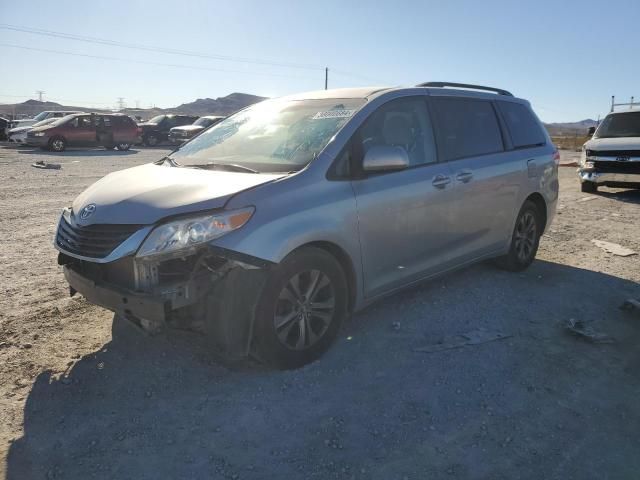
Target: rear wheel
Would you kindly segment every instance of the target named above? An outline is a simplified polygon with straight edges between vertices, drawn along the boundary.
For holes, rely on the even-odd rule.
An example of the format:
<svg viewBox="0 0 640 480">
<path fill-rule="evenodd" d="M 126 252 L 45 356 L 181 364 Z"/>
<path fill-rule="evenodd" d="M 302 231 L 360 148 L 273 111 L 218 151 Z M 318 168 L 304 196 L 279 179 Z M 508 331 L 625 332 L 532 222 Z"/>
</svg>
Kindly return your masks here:
<svg viewBox="0 0 640 480">
<path fill-rule="evenodd" d="M 117 145 L 117 149 L 120 151 L 126 151 L 130 149 L 131 145 L 128 143 L 120 143 Z"/>
<path fill-rule="evenodd" d="M 586 181 L 582 182 L 581 183 L 581 192 L 588 193 L 596 193 L 598 190 L 598 185 L 592 182 Z"/>
<path fill-rule="evenodd" d="M 159 144 L 159 138 L 154 134 L 147 134 L 143 139 L 143 143 L 147 146 L 151 147 L 156 146 Z"/>
<path fill-rule="evenodd" d="M 49 145 L 49 150 L 56 152 L 63 152 L 66 148 L 66 140 L 62 137 L 53 137 L 49 142 L 48 147 Z"/>
<path fill-rule="evenodd" d="M 254 352 L 257 357 L 276 367 L 285 369 L 298 368 L 319 358 L 329 347 L 335 339 L 342 323 L 347 314 L 347 295 L 348 287 L 342 267 L 332 255 L 318 248 L 306 247 L 291 254 L 274 267 L 261 295 L 256 312 L 256 335 L 254 339 Z"/>
<path fill-rule="evenodd" d="M 508 254 L 497 259 L 496 262 L 500 267 L 510 271 L 521 271 L 527 268 L 533 261 L 536 255 L 543 228 L 541 220 L 541 215 L 536 204 L 530 201 L 526 201 L 519 212 L 514 230 L 512 236 L 510 248 Z"/>
</svg>

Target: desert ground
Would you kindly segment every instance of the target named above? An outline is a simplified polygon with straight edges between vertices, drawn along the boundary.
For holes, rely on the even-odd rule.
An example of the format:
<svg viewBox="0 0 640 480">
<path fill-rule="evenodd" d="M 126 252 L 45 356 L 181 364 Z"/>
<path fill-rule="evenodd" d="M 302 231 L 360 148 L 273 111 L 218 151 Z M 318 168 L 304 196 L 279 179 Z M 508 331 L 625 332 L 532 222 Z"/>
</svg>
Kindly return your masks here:
<svg viewBox="0 0 640 480">
<path fill-rule="evenodd" d="M 169 151 L 165 149 L 137 149 L 126 152 L 91 150 L 57 154 L 0 146 L 0 286 L 0 479 L 263 479 L 267 478 L 342 479 L 637 479 L 640 471 L 640 317 L 619 308 L 627 298 L 640 298 L 640 255 L 621 257 L 600 249 L 591 240 L 609 241 L 640 252 L 640 191 L 604 189 L 597 195 L 581 194 L 574 167 L 560 167 L 561 196 L 556 218 L 542 239 L 537 261 L 522 274 L 506 273 L 488 263 L 478 264 L 379 301 L 347 322 L 333 348 L 320 361 L 295 371 L 273 371 L 252 363 L 231 368 L 215 362 L 202 338 L 190 332 L 172 332 L 152 337 L 137 333 L 111 339 L 112 313 L 69 296 L 52 243 L 59 211 L 86 187 L 109 172 L 156 160 Z M 595 333 L 590 339 L 570 334 L 566 327 L 573 318 Z M 61 170 L 41 170 L 30 165 L 39 160 L 63 164 Z M 571 162 L 576 154 L 563 151 L 563 163 Z"/>
</svg>

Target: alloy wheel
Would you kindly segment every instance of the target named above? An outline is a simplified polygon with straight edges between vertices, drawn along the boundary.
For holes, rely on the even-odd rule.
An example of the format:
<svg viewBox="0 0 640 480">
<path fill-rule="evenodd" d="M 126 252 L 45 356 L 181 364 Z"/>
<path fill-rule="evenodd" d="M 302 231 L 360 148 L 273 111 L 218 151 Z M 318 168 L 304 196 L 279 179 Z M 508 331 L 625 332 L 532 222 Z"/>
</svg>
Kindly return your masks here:
<svg viewBox="0 0 640 480">
<path fill-rule="evenodd" d="M 526 210 L 520 218 L 516 227 L 515 236 L 515 249 L 519 261 L 524 263 L 524 262 L 528 261 L 534 250 L 536 240 L 537 230 L 536 219 L 534 213 Z"/>
<path fill-rule="evenodd" d="M 274 319 L 274 327 L 278 338 L 283 345 L 292 350 L 306 350 L 318 342 L 326 332 L 334 318 L 336 299 L 334 288 L 329 277 L 319 270 L 308 270 L 293 275 L 285 285 L 278 297 Z"/>
<path fill-rule="evenodd" d="M 64 150 L 64 141 L 60 139 L 54 139 L 52 143 L 52 149 L 57 152 Z"/>
</svg>

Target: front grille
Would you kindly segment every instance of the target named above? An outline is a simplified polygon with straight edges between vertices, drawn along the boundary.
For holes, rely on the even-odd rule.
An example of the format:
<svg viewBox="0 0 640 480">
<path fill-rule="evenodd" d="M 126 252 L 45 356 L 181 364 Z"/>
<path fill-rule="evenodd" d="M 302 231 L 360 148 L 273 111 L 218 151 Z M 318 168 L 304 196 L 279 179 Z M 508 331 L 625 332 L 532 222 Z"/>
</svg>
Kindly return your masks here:
<svg viewBox="0 0 640 480">
<path fill-rule="evenodd" d="M 640 150 L 587 150 L 587 156 L 606 157 L 640 157 Z"/>
<path fill-rule="evenodd" d="M 640 174 L 640 162 L 636 161 L 594 161 L 594 167 L 596 172 L 605 173 L 627 173 Z"/>
<path fill-rule="evenodd" d="M 57 245 L 63 250 L 73 254 L 93 258 L 103 258 L 107 256 L 118 246 L 134 233 L 140 229 L 141 225 L 114 225 L 110 224 L 96 225 L 92 225 L 84 227 L 70 225 L 63 217 L 60 222 L 56 238 Z"/>
</svg>

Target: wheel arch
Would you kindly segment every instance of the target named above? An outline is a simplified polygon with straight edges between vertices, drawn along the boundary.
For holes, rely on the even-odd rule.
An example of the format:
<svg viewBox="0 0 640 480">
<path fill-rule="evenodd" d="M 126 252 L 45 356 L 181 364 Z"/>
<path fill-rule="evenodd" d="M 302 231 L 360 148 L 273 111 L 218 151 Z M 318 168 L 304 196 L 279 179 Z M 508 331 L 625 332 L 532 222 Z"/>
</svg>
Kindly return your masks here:
<svg viewBox="0 0 640 480">
<path fill-rule="evenodd" d="M 299 246 L 291 253 L 307 247 L 312 247 L 322 249 L 334 257 L 342 267 L 347 282 L 348 292 L 348 308 L 349 314 L 353 312 L 356 303 L 357 281 L 356 272 L 352 260 L 344 249 L 332 242 L 326 241 L 312 241 Z"/>
</svg>

